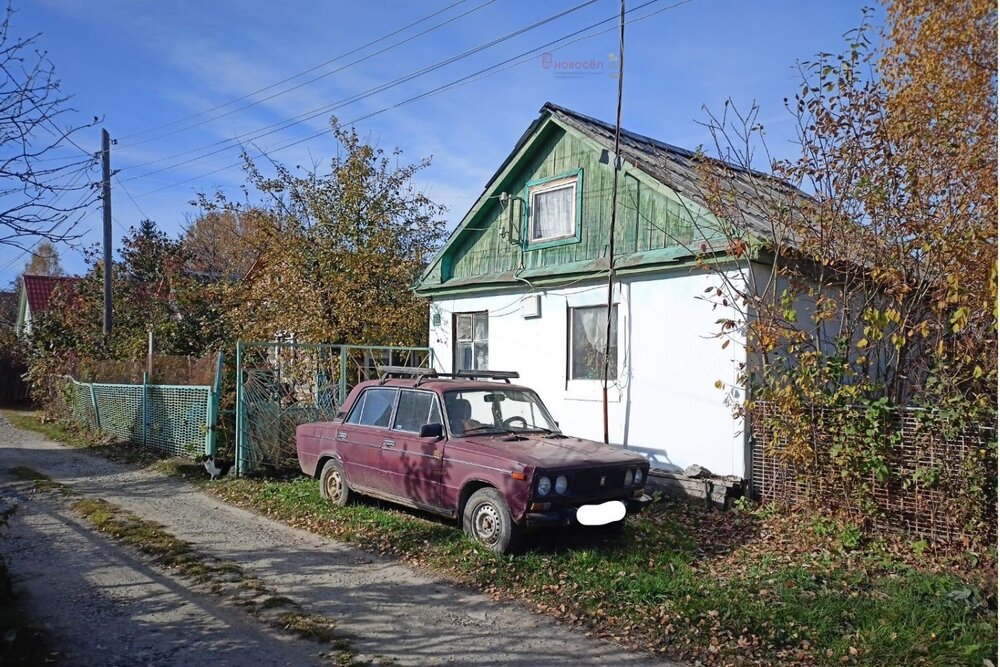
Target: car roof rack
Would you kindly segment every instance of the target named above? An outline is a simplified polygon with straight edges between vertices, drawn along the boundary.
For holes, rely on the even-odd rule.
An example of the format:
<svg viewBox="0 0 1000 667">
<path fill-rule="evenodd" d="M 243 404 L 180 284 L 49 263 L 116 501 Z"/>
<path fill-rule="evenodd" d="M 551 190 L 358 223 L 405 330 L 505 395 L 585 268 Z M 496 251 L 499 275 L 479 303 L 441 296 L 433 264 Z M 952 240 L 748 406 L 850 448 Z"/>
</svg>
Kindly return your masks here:
<svg viewBox="0 0 1000 667">
<path fill-rule="evenodd" d="M 380 384 L 384 384 L 389 378 L 416 378 L 417 382 L 415 386 L 419 386 L 424 380 L 438 378 L 503 380 L 510 385 L 510 380 L 519 378 L 519 373 L 515 371 L 464 370 L 453 373 L 438 372 L 434 369 L 421 367 L 389 366 L 376 366 L 380 376 Z"/>
<path fill-rule="evenodd" d="M 507 384 L 510 384 L 510 379 L 515 379 L 519 378 L 519 373 L 515 371 L 501 371 L 479 370 L 462 370 L 452 374 L 455 378 L 476 379 L 480 379 L 505 380 Z"/>
</svg>

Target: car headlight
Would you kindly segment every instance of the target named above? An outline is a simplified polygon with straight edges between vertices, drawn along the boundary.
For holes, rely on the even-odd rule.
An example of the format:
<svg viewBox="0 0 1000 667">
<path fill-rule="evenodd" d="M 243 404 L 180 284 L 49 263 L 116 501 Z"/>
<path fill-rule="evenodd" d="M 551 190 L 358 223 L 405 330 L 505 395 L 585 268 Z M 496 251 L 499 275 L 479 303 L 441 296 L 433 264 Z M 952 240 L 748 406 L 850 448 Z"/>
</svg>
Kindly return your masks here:
<svg viewBox="0 0 1000 667">
<path fill-rule="evenodd" d="M 557 494 L 561 495 L 565 494 L 568 488 L 568 481 L 566 477 L 561 475 L 556 478 L 554 487 Z"/>
<path fill-rule="evenodd" d="M 537 491 L 540 496 L 545 496 L 549 494 L 552 487 L 552 483 L 549 477 L 545 476 L 541 476 L 538 481 L 537 486 Z"/>
<path fill-rule="evenodd" d="M 624 486 L 628 487 L 632 485 L 633 471 L 630 469 L 625 471 Z"/>
<path fill-rule="evenodd" d="M 643 469 L 636 469 L 634 476 L 634 484 L 638 485 L 642 484 L 644 476 Z"/>
</svg>

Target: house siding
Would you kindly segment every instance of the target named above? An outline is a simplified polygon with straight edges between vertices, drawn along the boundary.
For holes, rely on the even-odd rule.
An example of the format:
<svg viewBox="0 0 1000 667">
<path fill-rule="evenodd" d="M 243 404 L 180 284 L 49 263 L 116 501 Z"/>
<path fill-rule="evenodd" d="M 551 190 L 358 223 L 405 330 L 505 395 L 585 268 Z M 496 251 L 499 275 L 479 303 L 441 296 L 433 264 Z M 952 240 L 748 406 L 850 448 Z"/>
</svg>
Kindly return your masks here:
<svg viewBox="0 0 1000 667">
<path fill-rule="evenodd" d="M 726 349 L 712 334 L 717 331 L 716 319 L 737 315 L 719 310 L 697 297 L 717 279 L 700 270 L 679 270 L 619 281 L 614 292 L 618 309 L 618 381 L 609 388 L 609 440 L 648 455 L 655 466 L 676 470 L 696 462 L 716 473 L 745 476 L 744 424 L 734 419 L 728 402 L 742 398 L 736 382 L 740 364 L 745 362 L 745 347 L 739 333 Z M 568 308 L 606 303 L 606 284 L 596 281 L 586 284 L 534 291 L 541 298 L 541 317 L 523 318 L 519 302 L 529 290 L 507 290 L 473 296 L 437 297 L 431 304 L 430 344 L 440 371 L 452 371 L 452 314 L 488 310 L 490 367 L 495 370 L 518 370 L 521 383 L 536 389 L 566 433 L 597 440 L 604 438 L 600 381 L 568 381 Z"/>
<path fill-rule="evenodd" d="M 587 138 L 551 123 L 543 129 L 519 165 L 491 187 L 490 198 L 466 223 L 465 228 L 423 279 L 423 287 L 432 288 L 452 280 L 489 276 L 520 270 L 554 269 L 574 262 L 589 261 L 607 257 L 611 210 L 611 196 L 614 175 L 609 165 L 601 164 L 601 149 Z M 622 173 L 619 189 L 615 257 L 646 251 L 690 245 L 696 234 L 691 217 L 705 215 L 703 210 L 649 181 L 644 175 L 626 166 Z M 524 242 L 527 231 L 527 185 L 532 182 L 578 172 L 580 175 L 579 241 L 533 245 Z M 511 196 L 505 206 L 499 200 L 501 191 Z"/>
</svg>

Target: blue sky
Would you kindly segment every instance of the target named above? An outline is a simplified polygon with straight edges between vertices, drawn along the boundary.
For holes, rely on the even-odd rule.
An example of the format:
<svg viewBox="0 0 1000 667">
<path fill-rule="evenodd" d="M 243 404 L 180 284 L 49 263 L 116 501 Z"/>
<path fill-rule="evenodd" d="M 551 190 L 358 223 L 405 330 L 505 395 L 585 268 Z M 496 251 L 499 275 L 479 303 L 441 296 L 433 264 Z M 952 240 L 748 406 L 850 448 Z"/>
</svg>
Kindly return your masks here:
<svg viewBox="0 0 1000 667">
<path fill-rule="evenodd" d="M 262 128 L 346 100 L 580 4 L 583 0 L 541 2 L 428 0 L 424 2 L 213 1 L 135 2 L 131 0 L 22 0 L 16 3 L 15 34 L 38 33 L 81 123 L 97 115 L 119 145 L 113 148 L 112 165 L 119 173 L 113 188 L 116 248 L 124 229 L 148 216 L 169 232 L 177 233 L 196 210 L 189 204 L 197 192 L 220 189 L 235 196 L 242 181 L 236 137 L 258 133 Z M 694 0 L 672 7 L 678 0 L 659 0 L 629 16 L 649 16 L 626 26 L 623 126 L 688 149 L 708 142 L 704 107 L 719 111 L 728 97 L 743 109 L 758 101 L 772 154 L 795 156 L 792 122 L 781 101 L 798 89 L 795 62 L 820 52 L 840 50 L 843 33 L 859 24 L 863 2 Z M 433 155 L 433 163 L 417 180 L 433 199 L 450 207 L 448 222 L 455 225 L 544 102 L 549 101 L 613 122 L 616 86 L 609 55 L 618 49 L 615 29 L 552 51 L 551 61 L 593 61 L 601 67 L 572 77 L 537 55 L 517 65 L 417 101 L 382 110 L 613 16 L 619 7 L 615 0 L 599 0 L 560 18 L 436 70 L 342 106 L 333 112 L 344 122 L 375 114 L 356 123 L 357 130 L 384 148 L 400 147 L 407 161 Z M 336 147 L 325 135 L 270 154 L 288 165 L 324 165 Z M 316 117 L 254 140 L 254 145 L 269 150 L 310 137 L 326 129 L 330 112 L 317 112 Z M 188 117 L 241 97 L 337 57 L 440 10 L 439 14 L 397 35 L 258 95 L 194 118 Z M 100 240 L 101 218 L 99 202 L 83 221 L 84 238 L 59 248 L 68 273 L 83 270 L 79 246 Z M 7 285 L 27 260 L 14 250 L 0 247 L 0 284 Z M 85 149 L 99 149 L 99 129 L 75 137 Z M 450 19 L 447 24 L 379 55 L 373 53 Z M 244 109 L 240 107 L 320 75 L 327 76 Z M 629 0 L 628 9 L 648 0 Z"/>
</svg>

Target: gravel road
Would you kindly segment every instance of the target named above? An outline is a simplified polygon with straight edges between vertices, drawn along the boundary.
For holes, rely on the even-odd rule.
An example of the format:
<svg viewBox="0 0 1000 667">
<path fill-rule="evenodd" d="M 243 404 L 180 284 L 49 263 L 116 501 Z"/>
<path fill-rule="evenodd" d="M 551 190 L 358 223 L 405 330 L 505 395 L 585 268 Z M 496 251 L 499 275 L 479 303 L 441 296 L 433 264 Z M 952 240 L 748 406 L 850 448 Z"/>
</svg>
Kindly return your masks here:
<svg viewBox="0 0 1000 667">
<path fill-rule="evenodd" d="M 18 505 L 0 542 L 0 549 L 32 621 L 47 628 L 66 665 L 134 665 L 313 664 L 320 661 L 318 644 L 285 636 L 168 572 L 148 565 L 128 548 L 104 538 L 67 511 L 64 504 L 51 495 L 26 493 L 7 471 L 14 466 L 26 466 L 67 485 L 83 496 L 102 498 L 160 524 L 200 552 L 235 563 L 308 611 L 335 619 L 338 628 L 352 636 L 351 646 L 362 656 L 383 656 L 403 665 L 658 665 L 671 664 L 594 639 L 518 605 L 497 603 L 482 595 L 465 591 L 404 565 L 227 505 L 181 481 L 150 471 L 123 466 L 55 443 L 36 433 L 18 430 L 0 416 L 0 506 Z"/>
</svg>

